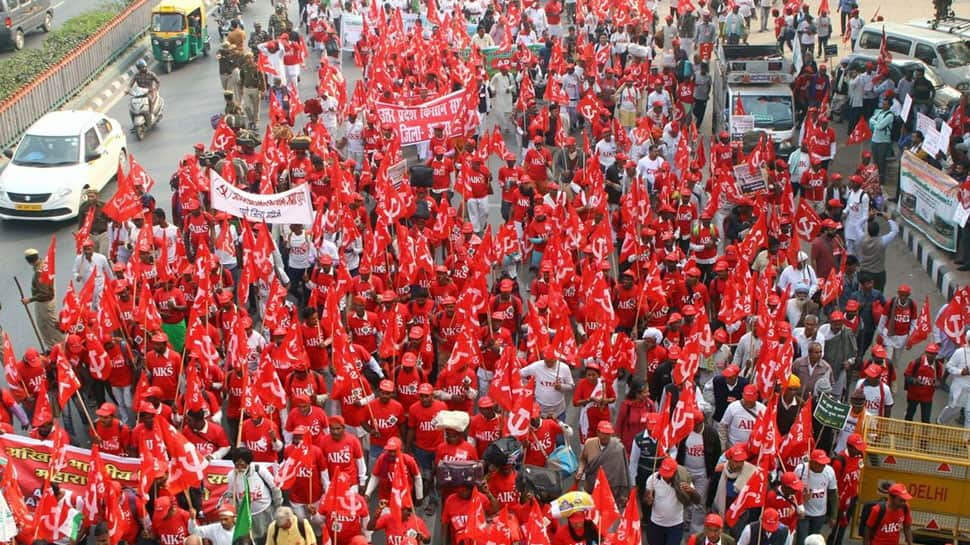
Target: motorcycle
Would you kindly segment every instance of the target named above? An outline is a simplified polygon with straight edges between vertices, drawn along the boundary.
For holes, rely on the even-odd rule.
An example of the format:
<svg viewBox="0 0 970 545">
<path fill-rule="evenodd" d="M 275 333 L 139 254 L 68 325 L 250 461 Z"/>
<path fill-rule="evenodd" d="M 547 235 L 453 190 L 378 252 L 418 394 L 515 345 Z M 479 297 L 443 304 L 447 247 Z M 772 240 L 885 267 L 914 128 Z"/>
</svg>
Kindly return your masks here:
<svg viewBox="0 0 970 545">
<path fill-rule="evenodd" d="M 245 31 L 245 27 L 240 14 L 241 6 L 236 6 L 235 9 L 228 9 L 225 0 L 219 5 L 216 17 L 218 24 L 218 28 L 220 39 L 224 41 L 226 37 L 232 29 L 232 22 L 236 21 L 241 29 Z"/>
<path fill-rule="evenodd" d="M 164 105 L 164 100 L 160 95 L 156 96 L 153 111 L 149 111 L 150 99 L 149 101 L 150 90 L 136 85 L 132 89 L 130 93 L 129 113 L 132 123 L 132 131 L 136 136 L 139 141 L 143 139 L 148 130 L 154 127 L 161 119 L 163 115 Z"/>
</svg>

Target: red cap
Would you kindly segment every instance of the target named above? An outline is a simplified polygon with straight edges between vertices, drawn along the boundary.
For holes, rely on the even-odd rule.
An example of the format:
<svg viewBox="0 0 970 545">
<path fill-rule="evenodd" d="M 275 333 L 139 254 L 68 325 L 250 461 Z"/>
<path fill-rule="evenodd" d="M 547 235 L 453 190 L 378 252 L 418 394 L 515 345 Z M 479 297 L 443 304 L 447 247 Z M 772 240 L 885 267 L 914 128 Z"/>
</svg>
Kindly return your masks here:
<svg viewBox="0 0 970 545">
<path fill-rule="evenodd" d="M 885 348 L 881 345 L 874 345 L 871 350 L 872 355 L 877 358 L 887 358 L 887 353 Z"/>
<path fill-rule="evenodd" d="M 797 476 L 794 472 L 789 471 L 785 472 L 781 475 L 781 484 L 788 487 L 793 489 L 797 492 L 802 490 L 804 488 L 804 484 Z"/>
<path fill-rule="evenodd" d="M 409 338 L 412 340 L 421 340 L 424 336 L 424 329 L 419 326 L 415 326 L 410 329 L 409 334 Z"/>
<path fill-rule="evenodd" d="M 925 351 L 926 353 L 933 354 L 938 354 L 940 349 L 938 344 L 934 343 L 931 343 L 926 346 Z"/>
<path fill-rule="evenodd" d="M 109 402 L 105 402 L 97 409 L 96 414 L 98 416 L 111 416 L 116 414 L 117 408 L 114 404 Z"/>
<path fill-rule="evenodd" d="M 882 366 L 873 363 L 869 365 L 865 368 L 864 373 L 867 377 L 872 378 L 878 378 L 883 372 Z"/>
<path fill-rule="evenodd" d="M 729 448 L 725 453 L 725 457 L 729 460 L 739 462 L 748 460 L 748 456 L 746 444 L 740 443 L 741 444 L 736 444 Z"/>
<path fill-rule="evenodd" d="M 780 522 L 780 517 L 778 511 L 774 508 L 765 508 L 762 515 L 762 527 L 769 532 L 774 532 L 779 528 Z"/>
<path fill-rule="evenodd" d="M 863 452 L 867 449 L 867 445 L 864 440 L 862 436 L 858 433 L 852 433 L 847 439 L 847 445 L 854 447 L 858 450 Z"/>
<path fill-rule="evenodd" d="M 416 366 L 417 362 L 417 356 L 412 352 L 406 352 L 402 357 L 401 363 L 402 367 L 407 367 L 412 368 Z"/>
<path fill-rule="evenodd" d="M 810 457 L 811 461 L 821 464 L 828 464 L 832 461 L 825 451 L 821 449 L 816 449 L 811 452 Z"/>
<path fill-rule="evenodd" d="M 610 422 L 606 420 L 603 420 L 598 423 L 597 428 L 597 433 L 608 434 L 614 434 L 614 428 Z"/>
<path fill-rule="evenodd" d="M 711 513 L 706 516 L 704 520 L 704 525 L 719 528 L 723 528 L 723 520 L 721 516 L 715 513 Z"/>
<path fill-rule="evenodd" d="M 837 310 L 832 312 L 829 316 L 829 321 L 832 322 L 839 322 L 844 321 L 844 314 L 840 311 Z"/>
<path fill-rule="evenodd" d="M 662 462 L 658 471 L 661 476 L 665 478 L 670 478 L 676 473 L 678 466 L 677 462 L 673 458 L 668 456 L 664 458 L 663 462 Z"/>
<path fill-rule="evenodd" d="M 507 278 L 500 281 L 499 286 L 499 291 L 503 293 L 511 293 L 514 288 L 514 282 L 510 279 Z"/>
<path fill-rule="evenodd" d="M 912 495 L 908 491 L 906 487 L 903 483 L 896 483 L 891 486 L 888 491 L 890 496 L 896 496 L 904 500 L 908 500 L 912 499 Z"/>
<path fill-rule="evenodd" d="M 905 284 L 903 284 L 898 287 L 897 291 L 899 294 L 903 294 L 910 295 L 911 293 L 911 287 Z"/>
<path fill-rule="evenodd" d="M 384 449 L 390 451 L 397 451 L 401 449 L 402 445 L 401 441 L 399 437 L 391 437 L 386 443 Z"/>
<path fill-rule="evenodd" d="M 758 392 L 757 387 L 753 384 L 748 384 L 743 388 L 743 392 L 742 396 L 745 401 L 756 401 L 758 396 Z"/>
<path fill-rule="evenodd" d="M 384 392 L 393 393 L 395 389 L 394 387 L 394 383 L 390 380 L 385 379 L 385 380 L 380 381 L 379 386 L 379 390 Z"/>
<path fill-rule="evenodd" d="M 486 395 L 479 398 L 478 403 L 479 408 L 491 408 L 495 406 L 495 401 L 490 397 Z"/>
<path fill-rule="evenodd" d="M 739 366 L 732 364 L 724 368 L 722 372 L 722 376 L 729 378 L 736 377 L 739 373 Z"/>
<path fill-rule="evenodd" d="M 423 383 L 419 385 L 418 390 L 418 395 L 433 395 L 433 386 L 428 383 Z"/>
<path fill-rule="evenodd" d="M 308 430 L 306 426 L 304 425 L 299 425 L 295 427 L 293 431 L 293 435 L 306 435 L 308 434 Z"/>
</svg>

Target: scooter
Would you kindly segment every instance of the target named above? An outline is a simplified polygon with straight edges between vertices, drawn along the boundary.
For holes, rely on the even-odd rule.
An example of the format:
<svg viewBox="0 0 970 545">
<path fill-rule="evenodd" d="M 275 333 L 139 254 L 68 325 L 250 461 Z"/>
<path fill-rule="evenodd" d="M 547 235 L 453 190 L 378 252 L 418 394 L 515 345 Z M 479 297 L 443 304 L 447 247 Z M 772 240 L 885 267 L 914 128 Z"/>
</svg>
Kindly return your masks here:
<svg viewBox="0 0 970 545">
<path fill-rule="evenodd" d="M 134 86 L 130 92 L 129 114 L 132 122 L 132 126 L 131 130 L 136 136 L 139 141 L 143 139 L 148 130 L 154 127 L 162 119 L 164 108 L 164 101 L 161 95 L 157 95 L 154 106 L 154 111 L 149 112 L 149 98 L 150 90 L 139 86 Z"/>
<path fill-rule="evenodd" d="M 245 31 L 245 26 L 240 14 L 238 12 L 241 7 L 237 8 L 236 14 L 234 15 L 225 8 L 225 4 L 224 2 L 219 5 L 216 17 L 218 24 L 218 29 L 220 36 L 220 41 L 225 40 L 225 38 L 232 30 L 231 26 L 233 21 L 236 21 L 241 29 Z"/>
</svg>

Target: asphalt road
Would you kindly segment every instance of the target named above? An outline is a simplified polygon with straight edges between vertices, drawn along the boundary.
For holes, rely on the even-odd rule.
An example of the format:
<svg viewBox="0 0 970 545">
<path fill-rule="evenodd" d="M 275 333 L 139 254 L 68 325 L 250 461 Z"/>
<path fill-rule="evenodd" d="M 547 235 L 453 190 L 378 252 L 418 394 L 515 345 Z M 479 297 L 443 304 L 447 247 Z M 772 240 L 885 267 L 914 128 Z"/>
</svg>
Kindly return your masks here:
<svg viewBox="0 0 970 545">
<path fill-rule="evenodd" d="M 102 3 L 101 0 L 58 0 L 52 3 L 52 7 L 54 11 L 53 24 L 55 29 L 59 27 L 67 20 L 97 7 Z M 38 48 L 42 46 L 46 36 L 44 32 L 38 30 L 29 33 L 25 35 L 25 48 Z M 0 60 L 10 55 L 14 52 L 11 46 L 0 50 Z"/>
</svg>

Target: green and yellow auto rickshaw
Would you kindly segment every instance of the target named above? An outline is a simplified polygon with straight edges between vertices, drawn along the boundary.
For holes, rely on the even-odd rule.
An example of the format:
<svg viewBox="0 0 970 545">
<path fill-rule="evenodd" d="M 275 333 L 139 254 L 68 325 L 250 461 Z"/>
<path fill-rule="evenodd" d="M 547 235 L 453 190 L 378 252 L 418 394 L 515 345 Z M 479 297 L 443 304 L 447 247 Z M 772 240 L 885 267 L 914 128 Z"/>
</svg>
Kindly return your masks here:
<svg viewBox="0 0 970 545">
<path fill-rule="evenodd" d="M 151 36 L 152 52 L 155 59 L 162 63 L 165 73 L 170 72 L 174 64 L 186 63 L 201 55 L 209 55 L 210 48 L 206 9 L 203 0 L 161 0 L 153 9 L 151 24 Z"/>
</svg>

